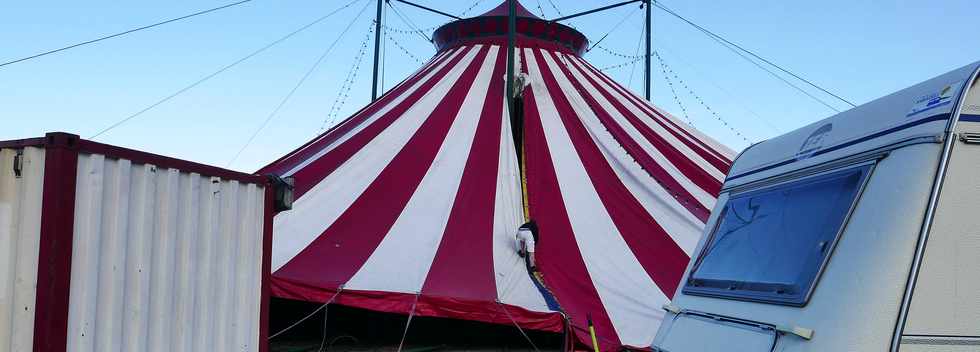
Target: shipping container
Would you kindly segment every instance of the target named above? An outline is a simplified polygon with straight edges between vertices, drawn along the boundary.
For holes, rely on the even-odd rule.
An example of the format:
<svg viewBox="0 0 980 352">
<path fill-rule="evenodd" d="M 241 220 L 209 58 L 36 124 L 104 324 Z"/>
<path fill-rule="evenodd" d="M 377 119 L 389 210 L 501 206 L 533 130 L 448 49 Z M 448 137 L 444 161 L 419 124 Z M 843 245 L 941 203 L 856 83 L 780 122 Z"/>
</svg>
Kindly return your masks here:
<svg viewBox="0 0 980 352">
<path fill-rule="evenodd" d="M 274 189 L 268 178 L 84 140 L 67 133 L 51 133 L 41 138 L 0 142 L 0 351 L 267 351 L 267 302 Z"/>
</svg>

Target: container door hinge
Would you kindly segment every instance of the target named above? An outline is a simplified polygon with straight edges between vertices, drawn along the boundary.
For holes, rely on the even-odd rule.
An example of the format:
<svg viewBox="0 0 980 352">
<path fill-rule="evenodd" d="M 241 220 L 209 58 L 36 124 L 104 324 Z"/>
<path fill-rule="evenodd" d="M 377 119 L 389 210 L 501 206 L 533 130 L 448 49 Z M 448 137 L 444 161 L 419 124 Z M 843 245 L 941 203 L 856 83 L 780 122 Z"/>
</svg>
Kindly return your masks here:
<svg viewBox="0 0 980 352">
<path fill-rule="evenodd" d="M 13 171 L 16 178 L 21 178 L 23 169 L 23 150 L 17 150 L 16 154 L 13 160 Z"/>
</svg>

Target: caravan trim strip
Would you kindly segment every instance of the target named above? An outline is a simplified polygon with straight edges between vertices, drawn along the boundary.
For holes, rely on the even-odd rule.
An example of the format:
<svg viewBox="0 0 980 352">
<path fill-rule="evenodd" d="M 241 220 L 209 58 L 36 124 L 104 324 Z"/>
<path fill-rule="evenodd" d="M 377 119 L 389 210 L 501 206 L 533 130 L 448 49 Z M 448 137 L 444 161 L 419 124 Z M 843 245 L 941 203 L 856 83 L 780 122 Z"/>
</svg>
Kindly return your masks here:
<svg viewBox="0 0 980 352">
<path fill-rule="evenodd" d="M 819 150 L 812 155 L 817 156 L 865 142 L 894 133 L 927 123 L 938 121 L 949 120 L 950 113 L 944 113 L 910 122 L 845 142 Z M 786 160 L 752 170 L 727 178 L 726 183 L 736 179 L 773 169 L 791 164 L 799 160 L 795 158 L 791 158 Z"/>
</svg>

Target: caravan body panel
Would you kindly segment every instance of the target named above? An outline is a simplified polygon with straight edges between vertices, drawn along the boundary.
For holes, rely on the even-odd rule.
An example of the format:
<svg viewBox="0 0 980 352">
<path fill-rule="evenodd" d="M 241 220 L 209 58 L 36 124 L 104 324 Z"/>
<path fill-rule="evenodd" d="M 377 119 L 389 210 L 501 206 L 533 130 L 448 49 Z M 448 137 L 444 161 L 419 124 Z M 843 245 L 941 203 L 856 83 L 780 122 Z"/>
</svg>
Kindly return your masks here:
<svg viewBox="0 0 980 352">
<path fill-rule="evenodd" d="M 944 158 L 947 134 L 951 132 L 963 101 L 979 65 L 975 63 L 829 118 L 750 147 L 736 159 L 701 240 L 670 307 L 681 312 L 680 316 L 705 313 L 723 320 L 732 319 L 757 322 L 760 330 L 781 328 L 773 351 L 879 351 L 892 345 L 896 327 L 903 310 L 910 273 L 915 266 L 924 221 L 930 213 L 930 205 Z M 797 306 L 684 293 L 684 287 L 711 237 L 728 202 L 733 196 L 761 188 L 773 187 L 863 163 L 873 163 L 870 176 L 822 266 L 808 300 Z M 667 318 L 652 346 L 667 351 L 697 351 L 702 341 L 680 341 L 675 336 L 699 336 L 704 339 L 718 339 L 719 344 L 740 334 L 733 330 L 728 334 L 690 324 L 677 324 L 678 319 Z M 952 160 L 950 170 L 978 170 L 980 159 L 979 155 Z M 960 203 L 975 210 L 980 206 L 980 177 L 961 186 L 978 191 L 978 197 Z M 813 333 L 810 339 L 786 332 L 794 329 Z M 907 332 L 922 330 L 910 318 Z M 936 228 L 944 226 L 941 218 L 944 211 L 940 205 Z M 980 241 L 964 243 L 961 239 L 959 245 L 967 247 L 978 245 Z M 917 341 L 906 350 L 927 346 Z M 962 319 L 976 319 L 967 311 Z M 947 351 L 958 351 L 954 345 Z M 937 351 L 934 344 L 928 350 Z"/>
<path fill-rule="evenodd" d="M 735 161 L 725 183 L 725 188 L 729 189 L 776 175 L 821 164 L 853 154 L 877 149 L 919 137 L 926 139 L 940 137 L 947 127 L 962 88 L 972 76 L 978 65 L 971 64 L 914 86 L 886 96 L 833 116 L 752 146 L 745 150 Z"/>
<path fill-rule="evenodd" d="M 977 212 L 980 207 L 980 144 L 976 137 L 980 135 L 980 87 L 975 80 L 964 100 L 960 117 L 955 127 L 955 134 L 938 204 L 912 297 L 907 322 L 902 338 L 902 350 L 914 350 L 916 345 L 934 351 L 938 349 L 956 351 L 955 346 L 975 348 L 980 345 L 980 266 L 980 217 Z"/>
</svg>

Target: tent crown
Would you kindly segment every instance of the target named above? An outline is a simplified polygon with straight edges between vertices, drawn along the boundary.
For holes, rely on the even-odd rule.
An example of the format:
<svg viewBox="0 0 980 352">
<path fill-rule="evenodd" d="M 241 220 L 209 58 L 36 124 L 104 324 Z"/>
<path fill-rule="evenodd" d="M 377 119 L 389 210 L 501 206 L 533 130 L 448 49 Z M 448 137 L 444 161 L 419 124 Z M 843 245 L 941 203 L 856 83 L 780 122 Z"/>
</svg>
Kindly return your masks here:
<svg viewBox="0 0 980 352">
<path fill-rule="evenodd" d="M 453 21 L 442 26 L 433 33 L 432 40 L 439 51 L 470 44 L 506 44 L 508 11 L 508 3 L 505 1 L 493 9 L 479 16 Z M 588 39 L 579 31 L 563 24 L 546 20 L 535 15 L 517 1 L 516 6 L 516 20 L 518 45 L 548 47 L 557 50 L 581 56 L 588 46 Z"/>
<path fill-rule="evenodd" d="M 501 16 L 508 17 L 508 1 L 506 0 L 499 5 L 493 9 L 477 17 Z M 535 15 L 525 7 L 517 0 L 515 6 L 516 8 L 516 13 L 517 17 L 521 17 L 537 19 L 542 19 Z"/>
</svg>

